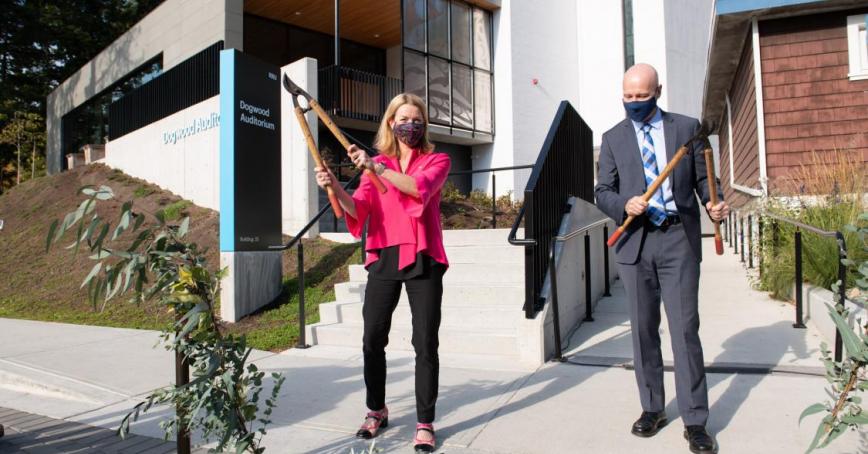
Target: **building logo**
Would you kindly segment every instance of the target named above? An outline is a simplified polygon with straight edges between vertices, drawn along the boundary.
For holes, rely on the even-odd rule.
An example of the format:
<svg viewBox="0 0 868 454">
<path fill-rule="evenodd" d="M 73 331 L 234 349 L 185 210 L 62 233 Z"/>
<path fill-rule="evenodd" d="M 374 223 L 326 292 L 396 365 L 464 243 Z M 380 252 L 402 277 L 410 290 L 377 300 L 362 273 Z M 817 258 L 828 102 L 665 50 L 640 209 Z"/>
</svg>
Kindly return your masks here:
<svg viewBox="0 0 868 454">
<path fill-rule="evenodd" d="M 203 117 L 195 119 L 188 125 L 171 131 L 167 131 L 162 133 L 163 144 L 166 145 L 170 144 L 175 145 L 178 141 L 182 141 L 201 132 L 206 131 L 219 126 L 220 121 L 220 117 L 219 113 L 213 112 L 207 117 Z"/>
</svg>

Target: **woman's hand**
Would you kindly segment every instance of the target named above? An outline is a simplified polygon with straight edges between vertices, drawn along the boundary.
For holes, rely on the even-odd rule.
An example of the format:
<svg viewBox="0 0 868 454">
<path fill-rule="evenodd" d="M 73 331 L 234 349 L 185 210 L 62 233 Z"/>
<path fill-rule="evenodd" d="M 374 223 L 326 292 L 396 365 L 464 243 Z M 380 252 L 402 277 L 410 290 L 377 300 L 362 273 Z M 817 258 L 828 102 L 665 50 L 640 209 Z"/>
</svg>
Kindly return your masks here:
<svg viewBox="0 0 868 454">
<path fill-rule="evenodd" d="M 320 167 L 315 167 L 316 177 L 315 175 L 317 184 L 320 188 L 324 189 L 328 186 L 335 186 L 337 183 L 337 181 L 330 169 L 324 169 Z"/>
<path fill-rule="evenodd" d="M 351 145 L 348 150 L 348 153 L 351 160 L 359 169 L 366 169 L 373 170 L 374 163 L 372 159 L 361 149 L 355 145 Z"/>
</svg>

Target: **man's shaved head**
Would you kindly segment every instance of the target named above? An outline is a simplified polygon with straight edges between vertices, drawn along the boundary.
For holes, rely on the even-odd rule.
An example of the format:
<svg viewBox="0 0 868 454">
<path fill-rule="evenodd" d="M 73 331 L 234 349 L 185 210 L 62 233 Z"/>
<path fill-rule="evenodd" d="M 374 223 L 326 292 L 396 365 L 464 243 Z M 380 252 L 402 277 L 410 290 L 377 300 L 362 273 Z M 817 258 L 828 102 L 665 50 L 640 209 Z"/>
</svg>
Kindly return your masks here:
<svg viewBox="0 0 868 454">
<path fill-rule="evenodd" d="M 659 96 L 662 87 L 659 83 L 657 71 L 651 65 L 643 63 L 638 63 L 627 70 L 624 75 L 623 82 L 623 93 L 624 101 L 628 102 L 647 99 L 653 96 Z"/>
</svg>

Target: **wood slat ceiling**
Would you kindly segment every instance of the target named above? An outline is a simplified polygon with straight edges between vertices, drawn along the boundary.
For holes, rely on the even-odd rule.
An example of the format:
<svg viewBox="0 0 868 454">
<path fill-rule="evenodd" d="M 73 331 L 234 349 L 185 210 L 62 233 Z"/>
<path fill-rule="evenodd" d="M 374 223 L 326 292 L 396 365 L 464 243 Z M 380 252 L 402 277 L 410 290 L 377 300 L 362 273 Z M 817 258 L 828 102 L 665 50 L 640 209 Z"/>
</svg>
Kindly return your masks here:
<svg viewBox="0 0 868 454">
<path fill-rule="evenodd" d="M 401 43 L 401 35 L 400 0 L 340 0 L 340 34 L 342 38 L 380 48 L 392 47 Z M 244 12 L 332 35 L 334 34 L 334 0 L 245 0 L 244 5 Z"/>
</svg>

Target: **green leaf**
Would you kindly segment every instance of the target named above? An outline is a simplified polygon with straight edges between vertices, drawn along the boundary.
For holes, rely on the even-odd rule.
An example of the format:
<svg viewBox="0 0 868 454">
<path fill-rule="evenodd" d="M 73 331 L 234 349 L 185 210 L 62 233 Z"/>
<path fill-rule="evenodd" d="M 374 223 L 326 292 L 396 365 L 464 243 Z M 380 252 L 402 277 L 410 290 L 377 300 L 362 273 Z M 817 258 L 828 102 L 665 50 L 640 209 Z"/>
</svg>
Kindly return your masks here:
<svg viewBox="0 0 868 454">
<path fill-rule="evenodd" d="M 845 416 L 841 417 L 841 422 L 846 424 L 859 425 L 863 425 L 868 424 L 868 416 L 864 413 L 857 414 L 859 415 Z"/>
<path fill-rule="evenodd" d="M 95 197 L 99 200 L 108 200 L 114 197 L 113 191 L 110 187 L 103 185 L 99 189 L 95 194 Z"/>
<path fill-rule="evenodd" d="M 826 432 L 827 424 L 825 417 L 819 425 L 814 437 L 811 443 L 807 449 L 806 454 L 816 449 L 820 442 L 820 441 Z"/>
<path fill-rule="evenodd" d="M 130 206 L 131 206 L 130 202 L 126 202 L 122 208 L 122 213 L 121 218 L 112 236 L 112 241 L 116 239 L 129 227 L 131 219 Z"/>
<path fill-rule="evenodd" d="M 104 223 L 98 235 L 91 248 L 91 251 L 102 248 L 102 244 L 104 239 L 108 233 L 110 227 L 108 223 Z"/>
<path fill-rule="evenodd" d="M 865 347 L 844 318 L 830 305 L 826 303 L 830 316 L 836 325 L 838 330 L 841 334 L 842 341 L 849 357 L 855 358 L 861 360 L 865 360 L 865 356 L 864 353 Z"/>
<path fill-rule="evenodd" d="M 53 237 L 59 225 L 59 220 L 54 220 L 49 227 L 49 231 L 46 238 L 46 248 L 45 252 L 48 252 L 53 241 Z"/>
<path fill-rule="evenodd" d="M 178 238 L 183 238 L 186 234 L 188 232 L 190 220 L 190 216 L 184 218 L 180 226 L 177 234 Z"/>
<path fill-rule="evenodd" d="M 82 288 L 86 285 L 88 285 L 91 281 L 99 272 L 102 268 L 103 264 L 102 262 L 98 262 L 92 269 L 80 286 L 80 288 Z"/>
<path fill-rule="evenodd" d="M 801 425 L 802 420 L 807 416 L 818 413 L 827 409 L 826 405 L 822 403 L 816 403 L 806 408 L 801 414 L 798 421 Z"/>
</svg>

